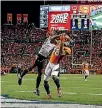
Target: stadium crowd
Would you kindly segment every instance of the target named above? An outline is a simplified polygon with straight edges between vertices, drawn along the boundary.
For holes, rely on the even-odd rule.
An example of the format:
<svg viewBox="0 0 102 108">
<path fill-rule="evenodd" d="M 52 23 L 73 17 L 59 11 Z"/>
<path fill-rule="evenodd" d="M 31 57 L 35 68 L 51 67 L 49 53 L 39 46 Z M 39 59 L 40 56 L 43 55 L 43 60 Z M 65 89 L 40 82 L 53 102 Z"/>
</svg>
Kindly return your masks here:
<svg viewBox="0 0 102 108">
<path fill-rule="evenodd" d="M 26 25 L 3 25 L 1 29 L 1 66 L 2 70 L 4 69 L 8 69 L 9 72 L 10 70 L 10 68 L 16 64 L 21 63 L 19 62 L 23 63 L 24 67 L 29 67 L 34 59 L 42 44 L 46 38 L 46 31 L 35 27 L 34 25 L 30 24 Z M 72 67 L 71 63 L 76 64 L 82 64 L 83 60 L 87 60 L 91 64 L 91 69 L 95 70 L 99 70 L 99 73 L 102 73 L 102 30 L 93 30 L 92 32 L 90 31 L 56 31 L 57 34 L 64 32 L 68 34 L 75 42 L 74 48 L 73 46 L 72 49 L 72 56 L 67 56 L 64 58 L 63 59 L 61 63 L 66 69 L 68 73 L 81 73 L 80 66 L 81 65 L 74 65 L 72 69 Z M 91 40 L 92 38 L 92 42 Z M 47 62 L 46 63 L 47 65 Z"/>
</svg>

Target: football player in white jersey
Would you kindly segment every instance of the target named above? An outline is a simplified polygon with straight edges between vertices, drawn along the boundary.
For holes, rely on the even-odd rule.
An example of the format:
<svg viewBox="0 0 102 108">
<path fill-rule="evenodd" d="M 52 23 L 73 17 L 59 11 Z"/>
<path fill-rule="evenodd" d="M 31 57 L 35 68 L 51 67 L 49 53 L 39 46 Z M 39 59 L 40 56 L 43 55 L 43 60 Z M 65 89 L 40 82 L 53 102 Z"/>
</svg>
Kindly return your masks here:
<svg viewBox="0 0 102 108">
<path fill-rule="evenodd" d="M 56 32 L 52 31 L 50 32 L 50 36 L 46 39 L 39 52 L 38 53 L 37 58 L 34 64 L 32 64 L 34 65 L 25 70 L 19 75 L 21 77 L 18 77 L 18 84 L 21 85 L 22 84 L 22 80 L 23 76 L 29 72 L 29 71 L 33 71 L 31 70 L 37 66 L 38 70 L 38 75 L 36 81 L 36 91 L 35 89 L 34 93 L 39 96 L 40 94 L 39 90 L 39 86 L 41 81 L 42 70 L 43 68 L 44 60 L 47 59 L 53 50 L 55 46 L 56 42 L 56 39 L 60 37 L 60 35 L 55 35 L 55 33 Z"/>
</svg>

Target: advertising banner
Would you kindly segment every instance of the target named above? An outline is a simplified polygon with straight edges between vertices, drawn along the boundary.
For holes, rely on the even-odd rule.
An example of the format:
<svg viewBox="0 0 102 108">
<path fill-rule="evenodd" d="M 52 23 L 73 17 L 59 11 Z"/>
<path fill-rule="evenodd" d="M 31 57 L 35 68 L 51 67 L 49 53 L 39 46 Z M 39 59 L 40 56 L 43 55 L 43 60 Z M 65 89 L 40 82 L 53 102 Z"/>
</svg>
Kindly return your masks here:
<svg viewBox="0 0 102 108">
<path fill-rule="evenodd" d="M 28 14 L 23 14 L 23 21 L 24 23 L 28 23 Z"/>
<path fill-rule="evenodd" d="M 71 5 L 70 8 L 70 14 L 78 14 L 78 5 Z"/>
<path fill-rule="evenodd" d="M 77 0 L 77 3 L 82 4 L 101 4 L 102 2 L 102 0 Z"/>
<path fill-rule="evenodd" d="M 86 14 L 89 15 L 90 13 L 90 9 L 89 5 L 71 5 L 70 8 L 71 6 L 70 13 L 73 14 L 80 14 L 78 13 L 82 14 Z"/>
<path fill-rule="evenodd" d="M 12 13 L 7 13 L 7 21 L 8 23 L 12 23 Z"/>
<path fill-rule="evenodd" d="M 102 5 L 90 5 L 90 30 L 100 30 L 102 27 Z"/>
<path fill-rule="evenodd" d="M 49 6 L 47 5 L 41 5 L 40 8 L 40 28 L 47 28 L 48 26 L 48 16 Z"/>
<path fill-rule="evenodd" d="M 79 4 L 73 5 L 75 4 L 69 5 L 49 5 L 45 8 L 45 7 L 44 5 L 44 9 L 48 9 L 46 10 L 48 11 L 43 10 L 42 6 L 40 9 L 41 12 L 40 15 L 40 25 L 41 29 L 43 27 L 48 28 L 48 30 L 52 29 L 57 30 L 57 29 L 62 30 L 82 30 L 97 29 L 101 29 L 102 27 L 102 4 L 92 4 L 94 3 L 98 3 L 96 2 L 100 3 L 102 0 L 87 0 L 87 2 L 81 2 L 84 4 Z M 90 3 L 90 4 L 87 3 L 91 2 Z M 45 14 L 46 13 L 48 14 Z"/>
<path fill-rule="evenodd" d="M 22 14 L 17 14 L 16 18 L 17 16 L 17 24 L 20 23 L 21 25 L 22 19 Z"/>
<path fill-rule="evenodd" d="M 80 5 L 78 7 L 79 9 L 79 13 L 84 14 L 90 15 L 90 9 L 89 5 Z"/>
<path fill-rule="evenodd" d="M 57 12 L 49 12 L 48 15 L 49 16 L 48 19 L 48 30 L 52 29 L 55 30 L 70 30 L 70 14 L 67 10 L 66 12 L 64 11 L 59 11 Z"/>
</svg>

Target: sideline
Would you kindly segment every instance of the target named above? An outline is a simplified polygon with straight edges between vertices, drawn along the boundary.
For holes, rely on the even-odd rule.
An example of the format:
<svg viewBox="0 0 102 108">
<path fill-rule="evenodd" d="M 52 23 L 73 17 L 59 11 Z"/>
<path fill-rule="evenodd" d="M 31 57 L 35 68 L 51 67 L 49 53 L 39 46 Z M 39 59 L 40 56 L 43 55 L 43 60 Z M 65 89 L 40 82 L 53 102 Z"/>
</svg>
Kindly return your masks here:
<svg viewBox="0 0 102 108">
<path fill-rule="evenodd" d="M 66 103 L 68 104 L 59 103 L 55 103 L 49 102 L 51 103 L 45 103 L 47 102 L 43 103 L 42 101 L 33 101 L 23 100 L 10 98 L 1 96 L 0 95 L 1 99 L 1 108 L 5 107 L 6 108 L 53 108 L 51 107 L 56 108 L 102 108 L 102 106 L 92 105 L 86 105 L 76 104 L 72 104 Z"/>
</svg>

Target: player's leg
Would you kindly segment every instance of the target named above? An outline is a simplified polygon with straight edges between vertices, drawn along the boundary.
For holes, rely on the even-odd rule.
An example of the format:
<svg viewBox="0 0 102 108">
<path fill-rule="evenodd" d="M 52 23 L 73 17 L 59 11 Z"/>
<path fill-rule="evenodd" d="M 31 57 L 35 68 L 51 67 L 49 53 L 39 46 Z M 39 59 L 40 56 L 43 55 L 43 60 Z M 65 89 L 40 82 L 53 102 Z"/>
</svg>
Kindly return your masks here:
<svg viewBox="0 0 102 108">
<path fill-rule="evenodd" d="M 53 80 L 57 87 L 58 98 L 59 97 L 63 96 L 62 95 L 61 89 L 60 86 L 60 82 L 58 77 L 54 75 L 52 75 Z"/>
<path fill-rule="evenodd" d="M 45 70 L 44 79 L 44 87 L 46 91 L 47 95 L 47 97 L 45 98 L 50 99 L 51 97 L 50 90 L 48 82 L 49 78 L 50 78 L 52 69 L 51 70 L 50 64 L 49 62 Z"/>
<path fill-rule="evenodd" d="M 19 79 L 21 76 L 22 69 L 18 67 L 17 70 L 17 75 Z"/>
<path fill-rule="evenodd" d="M 44 61 L 40 62 L 39 61 L 37 65 L 38 71 L 38 75 L 36 79 L 36 88 L 34 92 L 35 94 L 39 96 L 40 94 L 39 87 L 41 80 L 42 72 Z"/>
<path fill-rule="evenodd" d="M 18 80 L 18 84 L 21 85 L 22 83 L 22 79 L 30 70 L 31 72 L 33 68 L 36 67 L 36 66 L 38 62 L 38 58 L 37 58 L 34 64 L 32 65 L 34 66 L 32 66 L 27 69 L 26 69 L 22 72 L 20 72 Z"/>
<path fill-rule="evenodd" d="M 87 70 L 85 70 L 85 75 L 84 78 L 86 82 L 89 75 L 89 71 Z"/>
<path fill-rule="evenodd" d="M 85 77 L 85 81 L 87 81 L 87 77 L 89 76 L 85 75 L 84 79 Z"/>
<path fill-rule="evenodd" d="M 61 97 L 62 94 L 60 86 L 60 82 L 58 77 L 59 71 L 59 64 L 57 65 L 55 65 L 52 71 L 52 74 L 51 75 L 53 80 L 57 87 L 58 97 Z"/>
<path fill-rule="evenodd" d="M 48 81 L 44 80 L 44 87 L 46 91 L 47 95 L 46 99 L 50 99 L 51 97 L 50 89 L 49 86 Z"/>
</svg>

